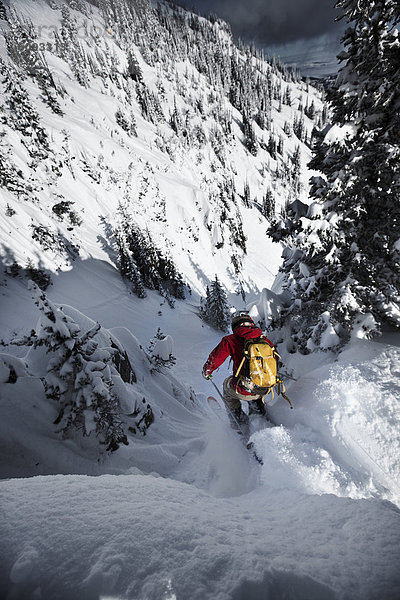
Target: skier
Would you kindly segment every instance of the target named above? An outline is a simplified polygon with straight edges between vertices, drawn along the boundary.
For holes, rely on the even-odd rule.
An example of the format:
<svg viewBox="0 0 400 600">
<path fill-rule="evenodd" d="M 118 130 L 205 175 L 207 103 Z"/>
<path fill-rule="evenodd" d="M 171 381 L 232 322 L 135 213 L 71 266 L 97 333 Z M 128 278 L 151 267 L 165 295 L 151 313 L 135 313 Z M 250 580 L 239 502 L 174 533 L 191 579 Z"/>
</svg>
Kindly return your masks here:
<svg viewBox="0 0 400 600">
<path fill-rule="evenodd" d="M 252 318 L 245 312 L 234 313 L 231 323 L 233 333 L 223 337 L 220 343 L 213 349 L 203 367 L 202 373 L 204 378 L 208 379 L 212 379 L 212 373 L 230 356 L 233 362 L 233 373 L 236 373 L 243 356 L 243 348 L 245 340 L 263 337 L 264 340 L 274 349 L 274 344 L 264 336 L 262 336 L 262 331 L 255 324 Z M 249 402 L 249 414 L 256 414 L 265 415 L 265 408 L 261 395 L 255 395 L 245 387 L 245 383 L 237 378 L 233 375 L 228 377 L 223 384 L 223 399 L 228 408 L 239 422 L 246 423 L 248 418 L 241 406 L 241 401 Z"/>
</svg>

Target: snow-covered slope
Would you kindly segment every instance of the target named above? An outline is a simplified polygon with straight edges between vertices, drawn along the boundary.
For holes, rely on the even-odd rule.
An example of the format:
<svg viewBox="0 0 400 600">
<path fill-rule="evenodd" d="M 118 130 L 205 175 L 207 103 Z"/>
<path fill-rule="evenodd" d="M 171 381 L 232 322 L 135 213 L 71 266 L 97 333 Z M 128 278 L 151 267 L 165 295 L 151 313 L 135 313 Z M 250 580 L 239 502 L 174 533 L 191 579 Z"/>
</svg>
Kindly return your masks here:
<svg viewBox="0 0 400 600">
<path fill-rule="evenodd" d="M 104 476 L 96 478 L 58 476 L 27 480 L 12 480 L 2 486 L 7 518 L 0 544 L 3 553 L 9 554 L 9 538 L 18 550 L 13 561 L 2 561 L 0 569 L 3 578 L 11 577 L 10 598 L 74 598 L 189 599 L 217 599 L 256 598 L 323 600 L 364 598 L 394 600 L 398 597 L 398 576 L 394 566 L 398 543 L 398 514 L 391 505 L 371 500 L 356 501 L 338 498 L 333 495 L 313 496 L 297 495 L 295 499 L 290 491 L 261 490 L 237 499 L 215 498 L 184 483 L 142 475 Z"/>
<path fill-rule="evenodd" d="M 61 328 L 63 314 L 83 336 L 99 323 L 101 328 L 94 338 L 103 360 L 87 360 L 88 373 L 111 369 L 113 385 L 119 397 L 126 442 L 113 452 L 100 451 L 95 436 L 71 435 L 64 440 L 56 423 L 59 407 L 43 391 L 52 354 L 43 348 L 7 345 L 0 356 L 0 449 L 1 453 L 0 596 L 11 599 L 71 600 L 76 598 L 179 599 L 397 599 L 399 595 L 399 474 L 398 399 L 399 341 L 388 336 L 378 343 L 355 339 L 338 360 L 328 353 L 285 357 L 288 388 L 294 411 L 280 398 L 268 409 L 277 427 L 254 421 L 252 439 L 265 465 L 256 464 L 230 428 L 224 411 L 212 411 L 205 399 L 215 389 L 201 377 L 201 365 L 222 335 L 199 319 L 199 300 L 216 274 L 225 287 L 230 304 L 268 322 L 280 298 L 270 291 L 279 268 L 281 248 L 265 236 L 268 221 L 258 208 L 269 188 L 279 210 L 289 198 L 307 200 L 309 146 L 292 132 L 293 122 L 303 118 L 309 135 L 314 122 L 297 107 L 315 105 L 315 124 L 322 116 L 323 104 L 317 91 L 243 49 L 235 50 L 226 25 L 192 17 L 165 2 L 156 11 L 146 2 L 95 2 L 20 1 L 10 4 L 32 21 L 39 40 L 48 43 L 39 63 L 10 62 L 3 44 L 0 157 L 2 256 L 7 272 L 1 276 L 0 336 L 6 343 L 35 332 L 46 335 L 38 322 L 51 325 L 33 301 L 26 280 L 32 275 L 46 288 L 45 294 Z M 140 299 L 120 273 L 116 234 L 126 231 L 135 222 L 170 259 L 191 289 L 184 299 L 165 297 L 151 289 Z M 149 348 L 159 328 L 166 336 L 176 364 L 156 370 Z M 252 85 L 254 72 L 260 79 L 260 90 L 271 88 L 271 105 L 264 107 L 265 130 L 253 119 L 256 145 L 242 115 L 256 116 L 260 94 Z M 111 341 L 126 354 L 135 377 L 126 382 L 107 358 Z M 8 18 L 23 57 L 29 32 L 17 17 Z M 232 93 L 245 83 L 250 106 L 238 109 L 241 100 Z M 230 369 L 225 364 L 213 378 L 219 388 Z M 270 132 L 284 141 L 282 154 L 274 150 Z M 300 147 L 299 181 L 294 176 L 296 147 Z M 155 421 L 141 428 L 149 404 Z M 135 58 L 132 72 L 128 67 L 128 52 Z M 55 86 L 48 85 L 47 65 Z"/>
<path fill-rule="evenodd" d="M 309 175 L 305 167 L 310 155 L 309 143 L 313 125 L 320 122 L 323 106 L 319 92 L 244 51 L 238 51 L 223 26 L 198 19 L 197 43 L 208 44 L 207 54 L 220 53 L 231 72 L 217 75 L 220 63 L 195 65 L 182 55 L 182 42 L 194 36 L 195 27 L 183 13 L 164 7 L 161 14 L 153 13 L 155 33 L 144 30 L 140 39 L 126 39 L 122 23 L 114 34 L 106 25 L 107 3 L 100 3 L 104 11 L 83 2 L 63 3 L 63 11 L 40 0 L 30 3 L 13 1 L 6 31 L 21 55 L 31 43 L 45 49 L 28 62 L 10 63 L 3 43 L 3 75 L 2 82 L 3 107 L 1 152 L 10 170 L 11 185 L 2 191 L 1 236 L 9 257 L 25 267 L 29 260 L 45 269 L 67 269 L 78 253 L 81 260 L 91 257 L 116 263 L 112 232 L 122 220 L 122 207 L 128 219 L 149 231 L 156 245 L 168 250 L 187 283 L 197 292 L 203 293 L 208 280 L 216 275 L 232 291 L 241 284 L 248 290 L 272 283 L 280 257 L 280 248 L 265 236 L 267 222 L 256 206 L 261 207 L 269 189 L 278 211 L 299 192 L 306 201 Z M 249 115 L 255 141 L 249 153 L 243 114 Z M 233 102 L 249 104 L 240 111 L 229 100 L 232 90 L 249 87 Z M 148 48 L 152 35 L 159 37 L 163 58 Z M 128 56 L 133 56 L 139 75 L 130 76 Z M 292 132 L 295 121 L 304 121 L 300 139 Z M 258 105 L 257 84 L 265 95 L 263 111 Z M 23 19 L 29 19 L 35 33 L 29 43 L 25 39 L 31 32 Z M 134 10 L 125 26 L 139 26 Z M 312 121 L 303 111 L 313 103 L 315 108 Z M 298 146 L 301 170 L 293 164 L 293 157 Z M 29 99 L 22 105 L 20 86 L 27 91 Z M 253 119 L 259 111 L 263 119 L 263 130 Z M 83 222 L 79 225 L 70 216 L 71 210 Z M 40 73 L 35 77 L 23 78 L 23 73 Z M 60 202 L 73 202 L 63 211 Z M 14 108 L 16 101 L 22 107 L 16 112 Z M 76 60 L 82 60 L 77 72 Z"/>
<path fill-rule="evenodd" d="M 274 598 L 318 599 L 343 598 L 397 599 L 400 587 L 398 577 L 399 511 L 390 501 L 400 504 L 399 490 L 398 427 L 396 414 L 399 392 L 395 379 L 399 363 L 397 346 L 362 341 L 354 344 L 334 365 L 328 356 L 304 357 L 298 363 L 288 363 L 297 379 L 287 390 L 295 405 L 293 412 L 281 399 L 269 411 L 279 426 L 267 428 L 256 422 L 252 439 L 265 464 L 260 467 L 245 450 L 223 414 L 215 414 L 204 399 L 215 390 L 200 376 L 201 363 L 220 335 L 202 324 L 188 302 L 178 301 L 174 310 L 153 291 L 145 301 L 125 293 L 124 285 L 106 263 L 82 261 L 72 271 L 59 275 L 51 291 L 54 300 L 74 301 L 79 308 L 103 324 L 127 350 L 138 380 L 131 392 L 150 401 L 156 418 L 144 437 L 129 433 L 129 445 L 94 461 L 91 447 L 78 440 L 61 441 L 52 424 L 56 409 L 44 398 L 39 380 L 22 374 L 16 382 L 1 385 L 2 475 L 9 478 L 0 485 L 2 511 L 0 588 L 5 597 L 71 599 L 76 597 L 151 598 L 259 598 L 268 593 Z M 176 364 L 165 374 L 150 374 L 149 364 L 136 340 L 146 343 L 158 325 L 173 336 Z M 2 299 L 11 325 L 28 327 L 36 323 L 37 307 L 13 321 L 12 297 L 29 307 L 29 297 L 21 282 L 12 281 Z M 229 369 L 225 366 L 214 378 L 219 386 Z M 86 320 L 75 313 L 75 319 L 82 323 Z"/>
</svg>

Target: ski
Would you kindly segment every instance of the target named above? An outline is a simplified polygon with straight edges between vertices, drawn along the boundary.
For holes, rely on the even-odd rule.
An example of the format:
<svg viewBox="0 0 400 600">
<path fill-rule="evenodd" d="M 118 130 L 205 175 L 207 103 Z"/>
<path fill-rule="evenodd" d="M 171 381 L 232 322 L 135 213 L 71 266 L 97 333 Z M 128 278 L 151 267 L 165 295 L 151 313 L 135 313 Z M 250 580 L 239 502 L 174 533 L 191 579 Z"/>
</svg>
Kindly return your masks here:
<svg viewBox="0 0 400 600">
<path fill-rule="evenodd" d="M 219 411 L 221 410 L 221 406 L 216 398 L 212 396 L 208 396 L 207 399 L 208 404 L 214 409 L 215 409 Z"/>
<path fill-rule="evenodd" d="M 249 422 L 245 423 L 240 423 L 226 405 L 224 405 L 230 423 L 230 427 L 235 431 L 240 438 L 241 442 L 250 453 L 261 466 L 263 463 L 262 459 L 259 457 L 254 449 L 254 443 L 249 441 L 250 432 L 249 429 Z M 214 409 L 221 412 L 221 406 L 217 399 L 210 395 L 207 399 L 208 404 Z"/>
</svg>

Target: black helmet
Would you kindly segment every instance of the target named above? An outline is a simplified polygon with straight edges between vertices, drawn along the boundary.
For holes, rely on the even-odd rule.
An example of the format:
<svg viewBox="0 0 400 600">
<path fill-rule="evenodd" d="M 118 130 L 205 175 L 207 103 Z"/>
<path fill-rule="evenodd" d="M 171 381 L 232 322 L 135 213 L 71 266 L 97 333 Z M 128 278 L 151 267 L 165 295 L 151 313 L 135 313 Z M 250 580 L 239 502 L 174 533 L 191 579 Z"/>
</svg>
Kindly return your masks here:
<svg viewBox="0 0 400 600">
<path fill-rule="evenodd" d="M 248 323 L 249 326 L 253 326 L 255 325 L 253 320 L 247 312 L 243 311 L 238 311 L 233 314 L 231 320 L 232 331 L 233 331 L 238 327 Z"/>
</svg>

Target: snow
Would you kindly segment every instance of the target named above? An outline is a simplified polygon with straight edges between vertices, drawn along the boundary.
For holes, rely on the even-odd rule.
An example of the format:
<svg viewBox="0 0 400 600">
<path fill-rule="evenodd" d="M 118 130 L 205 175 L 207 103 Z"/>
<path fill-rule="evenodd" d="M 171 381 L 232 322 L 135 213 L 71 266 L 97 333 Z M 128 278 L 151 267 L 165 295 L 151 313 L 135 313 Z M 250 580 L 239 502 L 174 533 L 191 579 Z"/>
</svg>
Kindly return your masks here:
<svg viewBox="0 0 400 600">
<path fill-rule="evenodd" d="M 351 123 L 341 126 L 337 124 L 330 126 L 325 136 L 324 141 L 328 144 L 339 143 L 343 143 L 347 140 L 353 138 L 357 132 L 357 128 L 354 124 Z"/>
<path fill-rule="evenodd" d="M 84 333 L 101 324 L 89 377 L 102 372 L 109 355 L 111 339 L 126 351 L 137 381 L 127 383 L 115 377 L 113 390 L 120 399 L 125 423 L 132 425 L 136 408 L 150 404 L 155 416 L 145 435 L 128 431 L 129 444 L 108 455 L 95 447 L 93 413 L 85 411 L 86 439 L 79 435 L 64 440 L 54 424 L 59 407 L 44 395 L 43 382 L 51 356 L 42 348 L 5 346 L 0 354 L 0 596 L 12 600 L 65 600 L 110 598 L 144 600 L 190 599 L 397 600 L 400 596 L 399 560 L 400 450 L 398 406 L 400 395 L 400 353 L 398 335 L 388 331 L 380 340 L 363 340 L 363 320 L 358 323 L 350 344 L 338 357 L 329 351 L 337 343 L 337 333 L 326 328 L 322 342 L 325 352 L 283 356 L 286 387 L 295 409 L 277 395 L 267 408 L 276 427 L 252 417 L 252 440 L 264 464 L 257 464 L 231 429 L 224 410 L 209 406 L 206 397 L 217 392 L 201 375 L 203 362 L 222 336 L 199 319 L 199 300 L 216 274 L 225 288 L 232 308 L 247 310 L 267 325 L 278 318 L 285 295 L 278 282 L 282 248 L 265 235 L 267 223 L 256 208 L 228 202 L 230 225 L 219 222 L 218 186 L 230 172 L 240 193 L 248 180 L 252 197 L 261 198 L 268 183 L 283 206 L 288 190 L 272 177 L 278 163 L 263 150 L 254 158 L 242 149 L 238 112 L 234 111 L 232 143 L 226 148 L 228 172 L 217 166 L 209 145 L 203 148 L 202 161 L 173 138 L 166 122 L 159 126 L 172 148 L 171 155 L 156 147 L 157 128 L 142 118 L 135 100 L 129 108 L 115 85 L 93 78 L 88 88 L 81 87 L 64 61 L 46 52 L 54 77 L 68 92 L 62 101 L 65 118 L 56 117 L 38 98 L 39 88 L 28 77 L 24 84 L 50 135 L 52 146 L 69 166 L 51 186 L 42 164 L 34 172 L 18 133 L 2 124 L 17 167 L 35 179 L 37 200 L 17 200 L 8 190 L 0 189 L 3 209 L 8 202 L 17 208 L 14 216 L 0 215 L 4 261 L 9 267 L 15 259 L 24 267 L 28 258 L 51 271 L 52 282 L 45 294 Z M 118 206 L 129 196 L 129 218 L 150 231 L 160 248 L 169 252 L 192 291 L 172 309 L 164 298 L 149 289 L 146 299 L 136 298 L 118 272 L 108 230 L 119 223 Z M 24 276 L 11 277 L 1 272 L 0 335 L 5 344 L 39 329 L 39 314 Z M 175 78 L 183 86 L 187 65 L 206 104 L 210 87 L 194 68 L 182 61 L 165 81 L 166 99 L 162 107 L 167 115 L 176 95 Z M 44 224 L 81 248 L 77 257 L 60 248 L 45 249 L 31 238 L 30 223 Z M 43 27 L 59 26 L 59 13 L 43 2 L 28 3 L 12 2 Z M 231 226 L 241 218 L 248 246 L 238 278 L 232 266 Z M 83 225 L 70 231 L 67 221 L 56 221 L 51 209 L 59 194 L 73 201 Z M 139 137 L 130 137 L 114 123 L 117 108 L 133 109 Z M 151 352 L 165 360 L 176 356 L 176 363 L 154 373 L 147 347 L 159 328 L 164 335 Z M 296 109 L 284 105 L 279 113 L 275 102 L 271 112 L 277 133 L 296 116 Z M 158 74 L 133 47 L 147 84 L 155 91 Z M 309 148 L 302 144 L 302 201 L 307 202 Z M 303 85 L 289 82 L 294 105 L 309 98 Z M 110 37 L 99 42 L 99 52 L 112 48 L 123 63 L 126 57 Z M 91 168 L 100 162 L 98 183 L 79 166 L 83 154 Z M 220 389 L 229 372 L 228 360 L 212 379 Z M 214 127 L 210 106 L 202 122 L 207 133 Z M 286 157 L 293 155 L 298 139 L 286 138 Z M 178 94 L 177 101 L 181 109 L 193 108 L 187 98 Z M 97 9 L 92 7 L 93 26 L 104 27 Z M 321 99 L 311 87 L 310 95 L 321 110 Z M 340 140 L 352 131 L 330 131 Z M 67 325 L 57 319 L 56 330 L 65 332 Z M 245 286 L 245 298 L 237 292 L 239 282 Z M 313 218 L 319 209 L 314 203 L 308 216 Z"/>
<path fill-rule="evenodd" d="M 308 372 L 291 386 L 289 395 L 296 399 L 294 411 L 283 413 L 284 407 L 278 404 L 273 407 L 275 420 L 284 419 L 285 424 L 293 429 L 288 442 L 300 442 L 299 451 L 290 454 L 291 468 L 297 468 L 300 460 L 304 474 L 304 486 L 318 493 L 328 485 L 332 493 L 358 498 L 365 497 L 382 497 L 400 505 L 400 464 L 397 458 L 400 454 L 399 419 L 397 415 L 400 392 L 398 377 L 400 361 L 399 347 L 360 340 L 352 343 L 350 347 L 341 354 L 338 360 Z M 327 478 L 325 484 L 314 477 L 326 462 L 318 476 Z M 316 462 L 307 463 L 313 455 L 317 456 Z M 325 456 L 322 463 L 317 455 Z M 307 447 L 307 452 L 302 452 L 301 447 Z"/>
<path fill-rule="evenodd" d="M 166 361 L 174 354 L 174 344 L 173 339 L 170 335 L 166 335 L 163 339 L 161 339 L 156 342 L 152 351 L 152 355 L 160 358 Z"/>
<path fill-rule="evenodd" d="M 340 341 L 339 337 L 336 332 L 329 320 L 329 314 L 330 313 L 326 312 L 321 315 L 323 322 L 326 327 L 323 332 L 321 336 L 321 340 L 320 344 L 322 349 L 328 349 L 334 347 L 338 345 Z"/>
<path fill-rule="evenodd" d="M 253 305 L 249 313 L 254 320 L 257 321 L 262 320 L 266 329 L 271 323 L 271 322 L 279 318 L 282 301 L 281 297 L 270 290 L 266 288 L 264 288 L 261 293 L 258 303 Z"/>
<path fill-rule="evenodd" d="M 213 598 L 218 599 L 264 597 L 285 598 L 290 589 L 292 597 L 304 599 L 363 598 L 395 598 L 399 579 L 393 563 L 399 541 L 395 526 L 399 515 L 392 507 L 373 500 L 358 502 L 329 495 L 323 497 L 298 495 L 294 504 L 291 492 L 269 489 L 236 498 L 216 498 L 187 484 L 152 476 L 137 475 L 89 477 L 87 476 L 54 476 L 4 482 L 1 493 L 7 519 L 3 524 L 0 544 L 3 556 L 8 547 L 4 541 L 13 536 L 13 551 L 0 566 L 3 581 L 11 564 L 11 595 L 16 598 L 36 596 L 45 598 L 104 597 L 145 599 L 174 598 Z M 383 542 L 381 533 L 383 527 L 388 532 Z"/>
<path fill-rule="evenodd" d="M 223 408 L 217 416 L 204 400 L 215 389 L 200 377 L 201 364 L 219 339 L 218 333 L 203 325 L 186 302 L 178 302 L 176 309 L 164 308 L 159 321 L 163 330 L 173 332 L 177 362 L 167 373 L 151 375 L 141 347 L 151 338 L 161 298 L 152 292 L 145 301 L 126 296 L 120 281 L 109 273 L 107 264 L 82 265 L 60 276 L 50 291 L 55 301 L 58 295 L 69 302 L 68 291 L 95 318 L 111 327 L 112 335 L 126 348 L 139 380 L 131 393 L 149 398 L 157 418 L 143 439 L 130 439 L 130 444 L 96 463 L 85 448 L 72 441 L 63 444 L 49 426 L 54 418 L 54 408 L 43 400 L 40 382 L 22 371 L 16 384 L 4 384 L 1 395 L 3 476 L 0 489 L 2 507 L 0 589 L 15 598 L 73 598 L 78 591 L 81 597 L 143 598 L 250 598 L 265 594 L 284 599 L 289 592 L 296 598 L 396 599 L 399 593 L 398 562 L 400 453 L 398 409 L 400 351 L 397 346 L 356 339 L 335 363 L 328 354 L 296 358 L 286 364 L 297 380 L 287 387 L 295 408 L 292 412 L 282 398 L 268 408 L 277 428 L 255 424 L 252 439 L 265 464 L 261 467 L 254 461 L 230 429 Z M 12 281 L 2 301 L 6 314 L 12 314 L 12 300 L 21 284 Z M 81 327 L 91 328 L 93 322 L 70 308 L 68 312 Z M 219 387 L 229 371 L 226 364 L 213 378 Z M 188 400 L 189 385 L 197 391 L 196 403 Z M 86 293 L 81 295 L 78 281 L 86 281 Z M 99 303 L 98 283 L 103 295 Z"/>
</svg>

